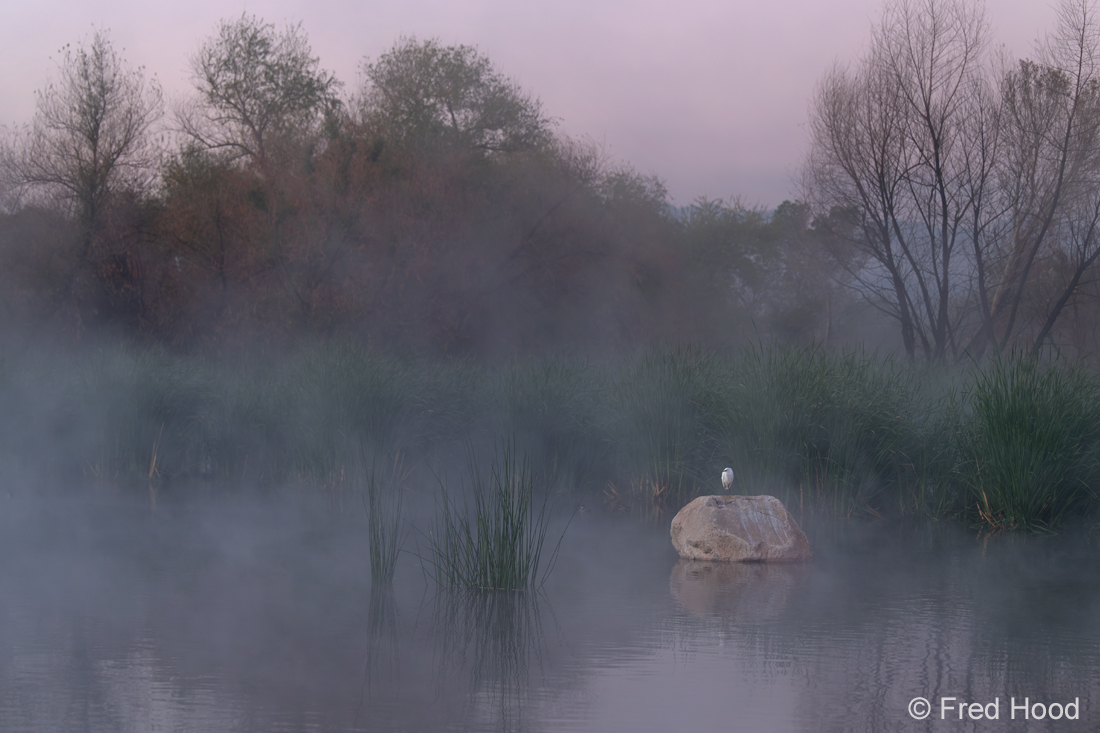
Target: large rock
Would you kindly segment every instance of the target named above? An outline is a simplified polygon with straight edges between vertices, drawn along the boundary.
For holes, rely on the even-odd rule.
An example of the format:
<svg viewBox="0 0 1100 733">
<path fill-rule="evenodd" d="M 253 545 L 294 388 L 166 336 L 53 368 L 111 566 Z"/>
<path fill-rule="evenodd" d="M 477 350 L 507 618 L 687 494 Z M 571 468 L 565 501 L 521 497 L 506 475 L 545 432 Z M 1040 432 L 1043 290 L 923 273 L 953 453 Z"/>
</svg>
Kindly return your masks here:
<svg viewBox="0 0 1100 733">
<path fill-rule="evenodd" d="M 785 562 L 810 560 L 812 553 L 808 540 L 782 503 L 773 496 L 702 496 L 687 505 L 672 519 L 671 532 L 672 541 L 681 558 L 693 560 L 713 560 L 731 562 L 773 561 Z"/>
</svg>

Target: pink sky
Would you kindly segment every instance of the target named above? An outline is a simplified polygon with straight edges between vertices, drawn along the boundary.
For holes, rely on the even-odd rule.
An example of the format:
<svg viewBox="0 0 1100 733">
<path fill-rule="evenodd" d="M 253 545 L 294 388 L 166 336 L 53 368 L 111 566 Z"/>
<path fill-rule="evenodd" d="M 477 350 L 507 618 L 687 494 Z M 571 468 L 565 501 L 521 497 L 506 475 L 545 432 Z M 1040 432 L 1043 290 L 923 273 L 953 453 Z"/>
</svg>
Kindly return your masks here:
<svg viewBox="0 0 1100 733">
<path fill-rule="evenodd" d="M 188 59 L 221 20 L 247 11 L 279 26 L 300 20 L 323 67 L 334 72 L 351 89 L 357 85 L 360 60 L 384 53 L 401 34 L 477 46 L 501 70 L 542 101 L 546 111 L 561 120 L 560 130 L 600 142 L 613 159 L 630 162 L 637 170 L 662 177 L 677 204 L 687 204 L 701 195 L 719 199 L 738 195 L 745 204 L 773 206 L 797 194 L 793 180 L 807 143 L 805 122 L 815 83 L 834 61 L 854 61 L 864 48 L 882 0 L 791 0 L 775 3 L 734 1 L 578 0 L 405 0 L 401 2 L 318 0 L 270 0 L 243 3 L 223 0 L 182 0 L 173 4 L 151 0 L 0 0 L 0 124 L 26 123 L 34 112 L 34 90 L 43 87 L 64 44 L 82 41 L 96 26 L 109 29 L 115 46 L 131 64 L 144 66 L 172 96 L 189 92 Z M 1043 0 L 1001 0 L 986 6 L 994 40 L 1015 56 L 1031 55 L 1035 40 L 1055 21 L 1054 7 Z"/>
</svg>

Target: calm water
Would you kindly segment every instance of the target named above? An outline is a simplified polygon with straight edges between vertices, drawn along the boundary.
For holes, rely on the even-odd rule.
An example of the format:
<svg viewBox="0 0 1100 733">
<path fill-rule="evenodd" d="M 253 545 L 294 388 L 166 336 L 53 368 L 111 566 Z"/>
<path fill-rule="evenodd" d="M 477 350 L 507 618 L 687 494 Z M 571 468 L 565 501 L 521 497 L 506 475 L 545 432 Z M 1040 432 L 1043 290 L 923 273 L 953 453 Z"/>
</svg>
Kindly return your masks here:
<svg viewBox="0 0 1100 733">
<path fill-rule="evenodd" d="M 811 565 L 710 566 L 678 563 L 665 527 L 648 527 L 629 517 L 579 516 L 567 532 L 560 560 L 542 594 L 439 594 L 427 585 L 413 555 L 403 557 L 393 590 L 371 593 L 361 521 L 356 513 L 221 500 L 190 508 L 113 507 L 62 502 L 34 507 L 9 499 L 0 506 L 0 731 L 380 731 L 384 730 L 675 731 L 1096 730 L 1100 725 L 1100 562 L 1083 529 L 1053 539 L 995 538 L 985 544 L 949 525 L 904 530 L 881 523 L 824 523 L 805 527 L 818 556 Z M 1050 705 L 1077 702 L 1078 721 L 1012 718 L 1011 698 Z M 1000 715 L 997 721 L 957 720 L 962 701 Z M 906 709 L 918 695 L 932 701 L 932 716 L 918 723 Z"/>
</svg>

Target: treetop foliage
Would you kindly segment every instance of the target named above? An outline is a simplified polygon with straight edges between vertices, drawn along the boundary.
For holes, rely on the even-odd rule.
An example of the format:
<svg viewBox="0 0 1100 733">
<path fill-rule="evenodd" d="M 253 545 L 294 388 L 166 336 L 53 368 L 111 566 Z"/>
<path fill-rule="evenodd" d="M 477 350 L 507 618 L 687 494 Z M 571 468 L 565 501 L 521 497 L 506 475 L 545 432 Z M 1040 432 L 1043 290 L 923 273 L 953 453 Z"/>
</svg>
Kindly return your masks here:
<svg viewBox="0 0 1100 733">
<path fill-rule="evenodd" d="M 515 152 L 543 147 L 552 140 L 553 120 L 545 115 L 538 100 L 529 96 L 495 69 L 491 61 L 469 45 L 445 46 L 435 39 L 420 41 L 414 38 L 401 38 L 393 48 L 374 61 L 364 61 L 362 68 L 365 82 L 359 98 L 360 113 L 366 121 L 375 125 L 391 140 L 410 146 L 439 146 L 497 152 Z"/>
<path fill-rule="evenodd" d="M 279 34 L 274 26 L 243 13 L 239 19 L 221 22 L 216 36 L 208 40 L 191 60 L 191 72 L 199 98 L 179 110 L 178 117 L 182 131 L 206 148 L 228 150 L 234 157 L 244 155 L 257 162 L 266 162 L 270 136 L 307 129 L 340 104 L 337 93 L 341 85 L 332 74 L 321 69 L 319 59 L 314 57 L 301 25 L 291 25 Z"/>
</svg>

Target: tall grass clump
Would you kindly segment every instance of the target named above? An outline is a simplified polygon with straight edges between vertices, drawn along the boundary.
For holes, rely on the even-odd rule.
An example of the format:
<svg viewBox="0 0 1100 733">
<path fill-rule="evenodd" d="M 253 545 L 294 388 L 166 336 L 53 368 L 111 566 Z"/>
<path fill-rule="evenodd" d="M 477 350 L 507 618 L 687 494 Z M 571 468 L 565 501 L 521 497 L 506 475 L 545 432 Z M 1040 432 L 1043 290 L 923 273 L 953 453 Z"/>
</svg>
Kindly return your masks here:
<svg viewBox="0 0 1100 733">
<path fill-rule="evenodd" d="M 514 441 L 505 442 L 486 476 L 471 449 L 468 461 L 469 483 L 462 483 L 464 496 L 460 497 L 447 490 L 444 480 L 440 480 L 440 515 L 429 537 L 429 563 L 438 584 L 446 587 L 503 590 L 521 590 L 540 587 L 553 566 L 557 551 L 556 546 L 544 566 L 543 552 L 551 517 L 548 493 L 537 498 L 534 480 L 526 459 L 517 458 Z"/>
<path fill-rule="evenodd" d="M 895 502 L 897 492 L 915 479 L 923 438 L 919 414 L 925 406 L 918 395 L 912 368 L 860 351 L 833 353 L 813 346 L 797 347 L 774 345 L 769 348 L 751 348 L 744 353 L 725 389 L 713 394 L 706 408 L 708 431 L 717 441 L 717 453 L 731 461 L 741 485 L 759 493 L 765 488 L 790 504 L 811 506 L 846 515 L 855 512 L 875 513 Z"/>
<path fill-rule="evenodd" d="M 1017 528 L 1033 530 L 1050 530 L 1071 513 L 1084 509 L 1100 474 L 1100 391 L 1096 377 L 1077 366 L 1043 362 L 1037 357 L 1016 354 L 994 359 L 974 375 L 974 381 L 965 397 L 966 412 L 960 444 L 966 501 L 963 514 L 973 522 L 993 530 Z"/>
<path fill-rule="evenodd" d="M 514 363 L 500 373 L 496 381 L 500 415 L 506 434 L 514 436 L 517 449 L 523 452 L 536 475 L 546 478 L 549 485 L 569 490 L 594 481 L 607 473 L 612 437 L 608 431 L 606 381 L 598 370 L 581 360 L 553 359 L 547 361 Z"/>
<path fill-rule="evenodd" d="M 620 438 L 619 473 L 626 476 L 635 492 L 643 497 L 650 507 L 658 510 L 681 505 L 696 494 L 700 484 L 715 483 L 718 470 L 712 470 L 714 442 L 707 433 L 704 412 L 716 393 L 720 393 L 726 379 L 724 363 L 716 356 L 694 349 L 676 349 L 665 351 L 650 350 L 633 362 L 621 367 L 613 385 L 617 422 L 615 429 Z"/>
<path fill-rule="evenodd" d="M 420 365 L 416 396 L 422 410 L 420 414 L 417 448 L 421 450 L 441 443 L 454 442 L 462 443 L 472 432 L 483 432 L 489 424 L 487 406 L 494 401 L 494 385 L 486 369 L 472 360 L 455 358 L 444 362 L 434 362 Z"/>
<path fill-rule="evenodd" d="M 286 415 L 295 419 L 283 421 L 282 429 L 293 431 L 284 441 L 290 447 L 283 459 L 289 463 L 284 470 L 312 481 L 323 481 L 340 472 L 358 471 L 357 458 L 364 445 L 373 452 L 389 455 L 402 451 L 417 437 L 422 406 L 418 392 L 419 374 L 415 367 L 395 357 L 376 354 L 363 347 L 352 345 L 329 346 L 325 344 L 306 352 L 283 378 L 282 390 L 271 398 L 286 402 Z"/>
<path fill-rule="evenodd" d="M 126 481 L 184 474 L 199 470 L 207 438 L 199 415 L 218 399 L 218 386 L 198 361 L 174 358 L 158 350 L 119 349 L 111 352 L 96 352 L 76 361 L 64 385 L 67 454 L 79 464 L 78 471 L 99 480 Z"/>
<path fill-rule="evenodd" d="M 404 538 L 404 521 L 399 462 L 395 462 L 390 481 L 385 484 L 379 481 L 373 466 L 366 475 L 363 497 L 367 513 L 369 561 L 372 585 L 379 586 L 392 582 L 398 557 Z"/>
</svg>

